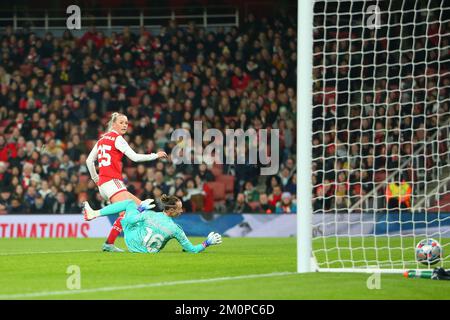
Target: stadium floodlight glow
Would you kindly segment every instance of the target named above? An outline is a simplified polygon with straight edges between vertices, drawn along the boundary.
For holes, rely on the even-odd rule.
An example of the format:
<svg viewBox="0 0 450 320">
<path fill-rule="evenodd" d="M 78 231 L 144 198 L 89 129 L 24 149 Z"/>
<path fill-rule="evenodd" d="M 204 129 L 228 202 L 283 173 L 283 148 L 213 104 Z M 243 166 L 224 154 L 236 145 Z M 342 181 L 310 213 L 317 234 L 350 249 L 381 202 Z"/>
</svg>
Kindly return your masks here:
<svg viewBox="0 0 450 320">
<path fill-rule="evenodd" d="M 299 175 L 297 193 L 297 247 L 298 272 L 322 271 L 333 272 L 402 273 L 406 270 L 426 268 L 415 259 L 415 245 L 423 239 L 433 238 L 442 246 L 443 256 L 439 263 L 443 267 L 450 267 L 450 68 L 449 40 L 450 4 L 447 0 L 425 1 L 404 1 L 298 0 L 297 95 L 297 171 Z"/>
</svg>

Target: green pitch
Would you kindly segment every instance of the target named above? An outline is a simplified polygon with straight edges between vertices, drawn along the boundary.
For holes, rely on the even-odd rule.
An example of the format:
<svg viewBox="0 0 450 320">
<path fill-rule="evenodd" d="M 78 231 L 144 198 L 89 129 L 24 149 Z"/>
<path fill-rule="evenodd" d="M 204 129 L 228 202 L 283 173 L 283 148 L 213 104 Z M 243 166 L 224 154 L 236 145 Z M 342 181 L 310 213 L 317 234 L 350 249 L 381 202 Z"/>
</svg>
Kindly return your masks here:
<svg viewBox="0 0 450 320">
<path fill-rule="evenodd" d="M 436 281 L 424 279 L 406 279 L 399 275 L 381 274 L 381 289 L 367 289 L 367 281 L 371 274 L 326 273 L 296 274 L 296 239 L 292 238 L 225 238 L 222 245 L 208 248 L 203 254 L 183 254 L 174 240 L 159 254 L 105 253 L 99 251 L 103 239 L 0 239 L 0 299 L 191 299 L 359 299 L 450 299 L 449 283 L 445 281 Z M 75 274 L 73 269 L 68 269 L 71 265 L 80 270 L 80 289 L 70 290 L 66 285 Z M 335 239 L 330 239 L 326 246 L 337 244 Z M 124 248 L 123 240 L 119 239 L 117 245 Z M 192 238 L 195 244 L 204 239 Z M 315 248 L 320 247 L 320 243 L 314 242 Z M 345 255 L 344 251 L 339 254 Z"/>
</svg>

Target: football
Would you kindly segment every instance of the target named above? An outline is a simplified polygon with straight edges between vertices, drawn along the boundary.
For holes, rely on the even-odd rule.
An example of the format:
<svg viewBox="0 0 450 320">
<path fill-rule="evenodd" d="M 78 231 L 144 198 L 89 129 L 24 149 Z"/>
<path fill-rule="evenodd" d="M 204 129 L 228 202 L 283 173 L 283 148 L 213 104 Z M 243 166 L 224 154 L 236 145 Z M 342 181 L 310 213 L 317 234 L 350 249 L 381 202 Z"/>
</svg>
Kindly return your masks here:
<svg viewBox="0 0 450 320">
<path fill-rule="evenodd" d="M 426 265 L 433 265 L 437 263 L 441 260 L 443 254 L 443 250 L 440 244 L 435 240 L 431 238 L 427 238 L 429 239 L 424 239 L 419 242 L 416 247 L 415 251 L 416 261 Z"/>
</svg>

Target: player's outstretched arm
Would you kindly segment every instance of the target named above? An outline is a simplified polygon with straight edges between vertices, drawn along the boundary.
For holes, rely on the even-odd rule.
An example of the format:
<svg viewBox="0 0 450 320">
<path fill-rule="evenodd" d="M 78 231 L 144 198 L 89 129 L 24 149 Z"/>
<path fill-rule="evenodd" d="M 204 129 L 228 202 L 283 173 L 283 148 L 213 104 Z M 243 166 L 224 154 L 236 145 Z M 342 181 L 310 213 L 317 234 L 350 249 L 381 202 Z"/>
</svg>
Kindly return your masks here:
<svg viewBox="0 0 450 320">
<path fill-rule="evenodd" d="M 125 139 L 121 136 L 120 136 L 116 138 L 115 144 L 116 148 L 126 155 L 128 158 L 134 162 L 152 161 L 161 158 L 168 158 L 168 156 L 165 152 L 161 151 L 157 153 L 145 154 L 137 154 L 128 144 Z"/>
<path fill-rule="evenodd" d="M 220 244 L 222 241 L 220 234 L 212 232 L 209 234 L 207 238 L 202 244 L 194 245 L 191 243 L 183 231 L 182 231 L 178 233 L 177 232 L 175 237 L 182 247 L 184 251 L 192 253 L 198 253 L 204 251 L 208 246 Z"/>
</svg>

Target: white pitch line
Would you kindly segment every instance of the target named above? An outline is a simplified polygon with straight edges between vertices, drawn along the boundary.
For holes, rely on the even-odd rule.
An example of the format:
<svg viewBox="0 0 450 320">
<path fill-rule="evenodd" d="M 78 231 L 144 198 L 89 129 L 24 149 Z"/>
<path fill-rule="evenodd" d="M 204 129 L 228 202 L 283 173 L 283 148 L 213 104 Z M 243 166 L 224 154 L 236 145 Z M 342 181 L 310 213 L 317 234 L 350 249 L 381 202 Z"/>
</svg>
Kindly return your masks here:
<svg viewBox="0 0 450 320">
<path fill-rule="evenodd" d="M 220 281 L 238 280 L 280 276 L 298 274 L 295 272 L 276 272 L 278 273 L 260 274 L 246 275 L 231 277 L 224 277 L 205 279 L 184 280 L 167 282 L 163 282 L 122 286 L 108 287 L 103 287 L 87 289 L 54 291 L 40 292 L 29 293 L 0 295 L 0 300 L 13 299 L 34 298 L 47 296 L 64 295 L 70 295 L 88 293 L 102 292 L 126 290 L 132 290 L 145 288 L 170 286 L 191 284 L 206 283 Z"/>
<path fill-rule="evenodd" d="M 99 250 L 67 250 L 65 251 L 43 251 L 37 252 L 39 251 L 33 252 L 12 252 L 0 253 L 0 256 L 21 255 L 25 255 L 40 254 L 46 254 L 63 253 L 67 253 L 86 252 L 102 252 Z"/>
</svg>

